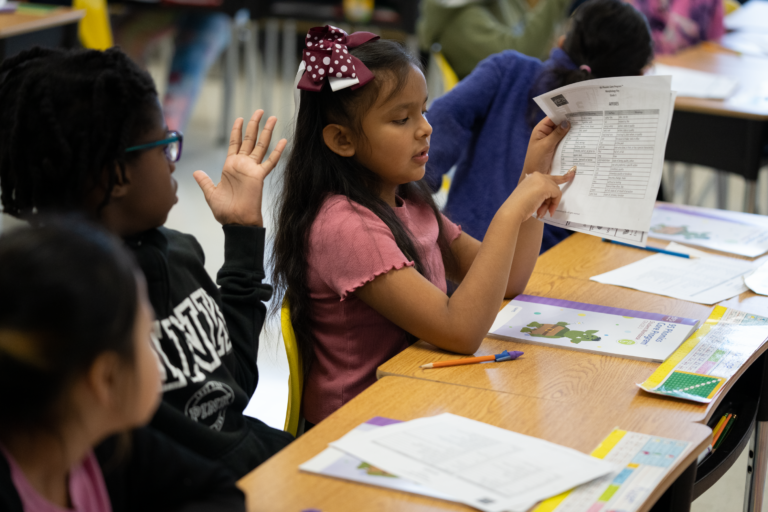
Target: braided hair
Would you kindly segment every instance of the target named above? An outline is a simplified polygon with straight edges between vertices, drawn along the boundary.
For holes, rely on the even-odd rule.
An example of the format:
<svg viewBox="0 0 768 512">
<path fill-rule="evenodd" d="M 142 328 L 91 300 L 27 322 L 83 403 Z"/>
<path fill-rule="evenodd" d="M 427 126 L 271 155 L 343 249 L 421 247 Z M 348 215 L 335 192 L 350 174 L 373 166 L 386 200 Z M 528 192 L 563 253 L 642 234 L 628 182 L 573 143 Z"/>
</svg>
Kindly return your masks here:
<svg viewBox="0 0 768 512">
<path fill-rule="evenodd" d="M 40 214 L 55 212 L 85 212 L 95 190 L 104 190 L 96 206 L 95 215 L 108 203 L 113 188 L 117 183 L 126 181 L 125 166 L 133 154 L 124 151 L 132 142 L 150 127 L 150 105 L 157 103 L 157 93 L 151 77 L 116 47 L 105 51 L 46 49 L 35 47 L 3 62 L 0 66 L 0 126 L 0 197 L 5 213 L 32 221 Z"/>
</svg>

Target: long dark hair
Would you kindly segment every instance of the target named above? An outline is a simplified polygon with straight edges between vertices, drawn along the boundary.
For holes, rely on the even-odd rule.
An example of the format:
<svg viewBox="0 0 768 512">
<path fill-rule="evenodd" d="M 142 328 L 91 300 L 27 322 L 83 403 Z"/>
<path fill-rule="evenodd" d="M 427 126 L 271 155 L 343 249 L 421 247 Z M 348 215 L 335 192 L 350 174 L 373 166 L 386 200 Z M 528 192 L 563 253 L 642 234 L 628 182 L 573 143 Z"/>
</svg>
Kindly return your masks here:
<svg viewBox="0 0 768 512">
<path fill-rule="evenodd" d="M 0 415 L 0 433 L 28 429 L 55 429 L 63 406 L 62 400 L 74 380 L 86 372 L 97 356 L 106 351 L 114 351 L 125 361 L 134 362 L 133 338 L 138 296 L 137 277 L 139 272 L 131 256 L 123 247 L 122 242 L 97 226 L 69 219 L 35 228 L 21 228 L 0 236 L 0 371 L 0 389 L 4 389 L 3 411 Z"/>
<path fill-rule="evenodd" d="M 597 78 L 640 75 L 644 67 L 650 63 L 653 57 L 653 41 L 646 18 L 635 8 L 622 0 L 588 0 L 576 9 L 570 20 L 570 27 L 562 47 L 574 66 L 555 65 L 546 67 L 531 87 L 531 98 L 566 85 Z M 528 116 L 530 124 L 535 125 L 542 114 L 535 102 L 530 99 Z M 592 70 L 580 69 L 583 65 L 587 66 Z"/>
<path fill-rule="evenodd" d="M 406 257 L 414 262 L 416 270 L 424 275 L 429 272 L 411 235 L 390 207 L 379 196 L 380 181 L 378 176 L 353 158 L 342 157 L 329 149 L 323 139 L 323 128 L 332 123 L 347 126 L 363 137 L 362 122 L 365 114 L 375 103 L 379 95 L 386 92 L 391 97 L 398 93 L 406 84 L 411 68 L 421 69 L 420 63 L 396 42 L 376 39 L 351 50 L 376 76 L 374 80 L 357 90 L 345 89 L 335 92 L 326 84 L 320 92 L 301 92 L 301 104 L 295 128 L 294 145 L 284 172 L 282 193 L 278 203 L 278 216 L 274 255 L 274 282 L 278 297 L 283 296 L 289 301 L 291 318 L 303 364 L 304 373 L 308 371 L 312 360 L 314 339 L 311 316 L 311 304 L 307 279 L 310 230 L 324 201 L 332 194 L 342 195 L 370 210 L 385 223 L 392 232 L 397 245 Z M 401 198 L 430 206 L 440 227 L 438 241 L 446 268 L 449 272 L 454 266 L 439 210 L 435 204 L 428 186 L 422 180 L 400 185 L 397 193 Z"/>
<path fill-rule="evenodd" d="M 151 77 L 116 47 L 105 51 L 44 49 L 36 47 L 0 63 L 0 153 L 0 186 L 3 209 L 6 213 L 31 220 L 38 214 L 49 215 L 54 212 L 84 212 L 87 200 L 94 189 L 103 186 L 105 190 L 96 211 L 107 204 L 113 187 L 119 181 L 126 181 L 125 164 L 139 154 L 124 152 L 144 132 L 151 127 L 151 105 L 157 102 L 157 94 Z"/>
</svg>

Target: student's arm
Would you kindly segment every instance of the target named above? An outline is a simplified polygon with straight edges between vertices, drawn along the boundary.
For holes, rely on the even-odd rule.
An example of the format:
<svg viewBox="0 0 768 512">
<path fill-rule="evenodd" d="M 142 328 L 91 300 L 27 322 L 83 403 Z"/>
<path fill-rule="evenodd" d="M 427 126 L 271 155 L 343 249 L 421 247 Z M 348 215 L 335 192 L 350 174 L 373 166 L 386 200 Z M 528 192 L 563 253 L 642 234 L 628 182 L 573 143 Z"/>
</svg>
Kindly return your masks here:
<svg viewBox="0 0 768 512">
<path fill-rule="evenodd" d="M 525 177 L 494 216 L 483 241 L 476 252 L 459 241 L 467 235 L 463 234 L 453 243 L 452 250 L 459 260 L 459 269 L 466 269 L 462 281 L 452 296 L 448 297 L 412 267 L 391 271 L 379 276 L 354 292 L 358 297 L 389 320 L 414 335 L 446 350 L 461 353 L 472 353 L 476 351 L 496 316 L 500 302 L 509 291 L 518 293 L 523 290 L 532 270 L 540 245 L 542 228 L 539 222 L 533 223 L 528 220 L 534 212 L 540 217 L 547 211 L 553 214 L 562 196 L 558 185 L 569 181 L 573 176 L 550 176 L 540 172 L 549 168 L 557 144 L 568 130 L 555 126 L 547 118 L 534 129 L 524 168 Z"/>
<path fill-rule="evenodd" d="M 479 129 L 486 117 L 491 104 L 498 92 L 498 88 L 501 81 L 501 67 L 514 55 L 493 55 L 480 63 L 474 71 L 455 86 L 451 91 L 435 100 L 430 107 L 426 117 L 434 130 L 430 139 L 429 160 L 426 166 L 426 179 L 432 190 L 437 191 L 441 186 L 442 178 L 457 162 L 472 140 L 473 132 Z"/>
<path fill-rule="evenodd" d="M 102 470 L 114 512 L 144 511 L 149 512 L 205 512 L 245 511 L 244 495 L 235 485 L 235 479 L 223 466 L 193 453 L 159 432 L 147 427 L 132 431 L 126 451 L 121 449 L 117 437 L 113 437 L 98 446 L 95 451 Z"/>
<path fill-rule="evenodd" d="M 277 119 L 270 116 L 257 142 L 258 127 L 264 111 L 257 110 L 250 119 L 243 139 L 242 135 L 243 119 L 235 120 L 231 134 L 228 153 L 222 172 L 221 181 L 216 186 L 204 171 L 196 171 L 194 175 L 214 216 L 223 226 L 225 237 L 225 261 L 216 278 L 220 287 L 223 312 L 238 364 L 237 368 L 230 368 L 235 378 L 249 395 L 255 391 L 258 377 L 257 362 L 259 335 L 262 328 L 266 312 L 265 302 L 272 296 L 272 286 L 261 282 L 265 277 L 263 262 L 265 233 L 261 209 L 264 180 L 276 165 L 286 144 L 285 139 L 280 140 L 268 159 L 264 160 Z"/>
</svg>

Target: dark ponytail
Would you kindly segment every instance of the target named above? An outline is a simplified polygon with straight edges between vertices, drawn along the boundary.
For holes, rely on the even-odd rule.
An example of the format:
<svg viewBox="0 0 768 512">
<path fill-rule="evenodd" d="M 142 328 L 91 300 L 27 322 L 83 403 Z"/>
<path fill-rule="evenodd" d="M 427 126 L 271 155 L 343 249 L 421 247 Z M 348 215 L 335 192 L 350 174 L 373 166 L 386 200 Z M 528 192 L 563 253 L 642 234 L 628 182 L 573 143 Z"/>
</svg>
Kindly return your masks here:
<svg viewBox="0 0 768 512">
<path fill-rule="evenodd" d="M 621 0 L 588 0 L 576 9 L 570 20 L 570 27 L 562 47 L 570 62 L 555 62 L 544 69 L 531 88 L 531 98 L 560 87 L 591 79 L 624 76 L 638 76 L 653 59 L 653 43 L 649 27 L 645 17 L 631 5 Z M 529 122 L 534 126 L 542 114 L 540 110 L 531 99 L 529 105 Z"/>
<path fill-rule="evenodd" d="M 301 92 L 301 105 L 295 126 L 294 145 L 284 172 L 282 193 L 279 201 L 274 256 L 275 273 L 273 283 L 278 291 L 277 296 L 285 296 L 289 301 L 292 322 L 306 374 L 313 358 L 314 338 L 310 314 L 310 298 L 307 278 L 310 230 L 322 204 L 331 195 L 340 194 L 370 210 L 391 230 L 397 245 L 406 257 L 414 262 L 416 270 L 424 275 L 429 272 L 411 235 L 390 207 L 379 196 L 380 181 L 377 175 L 352 158 L 343 157 L 330 150 L 325 144 L 322 133 L 325 126 L 335 123 L 347 126 L 363 137 L 362 120 L 381 94 L 395 95 L 405 86 L 411 70 L 422 66 L 402 46 L 393 41 L 375 40 L 349 50 L 375 74 L 375 79 L 357 90 L 345 89 L 333 93 L 327 83 L 320 92 Z M 444 233 L 441 215 L 433 200 L 429 187 L 422 180 L 401 185 L 397 193 L 402 198 L 429 206 L 433 211 L 439 226 L 438 241 L 447 271 L 454 269 L 452 254 Z"/>
<path fill-rule="evenodd" d="M 3 411 L 0 415 L 0 433 L 19 429 L 56 428 L 63 399 L 72 382 L 87 370 L 99 354 L 112 350 L 128 361 L 133 361 L 133 328 L 137 312 L 137 267 L 118 239 L 94 226 L 70 220 L 66 225 L 58 222 L 37 228 L 22 228 L 0 236 L 0 387 L 3 391 Z"/>
</svg>

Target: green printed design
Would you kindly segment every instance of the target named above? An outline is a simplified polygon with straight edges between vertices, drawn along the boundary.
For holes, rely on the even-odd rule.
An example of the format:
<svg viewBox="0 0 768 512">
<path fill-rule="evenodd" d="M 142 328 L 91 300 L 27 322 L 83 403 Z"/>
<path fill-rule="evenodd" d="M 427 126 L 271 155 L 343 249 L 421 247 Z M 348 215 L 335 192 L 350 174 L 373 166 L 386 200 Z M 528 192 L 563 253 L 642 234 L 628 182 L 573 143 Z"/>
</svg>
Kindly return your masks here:
<svg viewBox="0 0 768 512">
<path fill-rule="evenodd" d="M 608 487 L 600 497 L 598 500 L 600 502 L 608 502 L 618 490 L 620 486 L 613 484 L 608 486 Z"/>
<path fill-rule="evenodd" d="M 531 336 L 549 338 L 569 338 L 572 343 L 578 344 L 582 341 L 598 341 L 602 338 L 595 335 L 599 330 L 578 331 L 569 329 L 566 322 L 559 322 L 555 324 L 541 324 L 537 322 L 532 322 L 521 329 L 521 333 L 529 333 Z"/>
<path fill-rule="evenodd" d="M 720 378 L 704 375 L 691 374 L 679 372 L 674 372 L 669 378 L 656 389 L 657 392 L 674 396 L 687 397 L 692 395 L 706 399 L 720 382 Z"/>
</svg>

